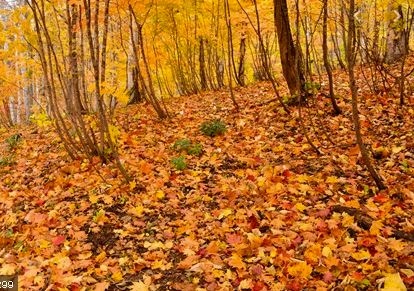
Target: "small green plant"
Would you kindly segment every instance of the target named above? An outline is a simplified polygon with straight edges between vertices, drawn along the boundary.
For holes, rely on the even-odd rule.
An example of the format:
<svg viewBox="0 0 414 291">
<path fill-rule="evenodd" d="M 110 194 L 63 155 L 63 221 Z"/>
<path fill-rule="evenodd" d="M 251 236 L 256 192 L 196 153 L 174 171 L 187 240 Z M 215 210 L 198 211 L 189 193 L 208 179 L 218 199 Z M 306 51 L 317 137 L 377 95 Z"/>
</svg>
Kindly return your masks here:
<svg viewBox="0 0 414 291">
<path fill-rule="evenodd" d="M 297 103 L 298 99 L 297 95 L 292 95 L 294 96 L 288 95 L 286 95 L 282 97 L 283 103 L 289 106 L 291 105 L 295 105 Z"/>
<path fill-rule="evenodd" d="M 19 133 L 17 133 L 6 139 L 5 141 L 8 147 L 9 151 L 11 151 L 15 149 L 18 145 L 22 138 L 22 135 Z"/>
<path fill-rule="evenodd" d="M 180 156 L 172 159 L 171 162 L 176 170 L 180 170 L 181 171 L 187 168 L 187 164 L 184 156 Z"/>
<path fill-rule="evenodd" d="M 200 129 L 200 130 L 204 135 L 208 136 L 213 137 L 223 134 L 227 129 L 225 123 L 219 119 L 212 119 L 214 120 L 207 121 L 202 123 Z"/>
<path fill-rule="evenodd" d="M 3 167 L 10 166 L 14 164 L 15 164 L 14 156 L 12 155 L 7 155 L 9 156 L 1 157 L 0 158 L 0 166 Z"/>
<path fill-rule="evenodd" d="M 191 146 L 187 151 L 187 153 L 191 155 L 200 156 L 202 154 L 203 148 L 201 144 L 197 143 L 198 144 L 191 145 Z"/>
<path fill-rule="evenodd" d="M 305 82 L 304 86 L 303 84 L 303 89 L 309 94 L 313 94 L 320 90 L 321 88 L 321 84 L 316 82 Z"/>
<path fill-rule="evenodd" d="M 180 139 L 175 142 L 173 146 L 173 149 L 177 151 L 177 152 L 186 151 L 191 147 L 191 141 L 188 139 Z"/>
<path fill-rule="evenodd" d="M 198 143 L 193 145 L 189 139 L 182 139 L 176 141 L 173 146 L 173 149 L 178 152 L 183 152 L 184 150 L 187 154 L 191 155 L 200 156 L 202 153 L 203 149 L 202 145 Z"/>
</svg>

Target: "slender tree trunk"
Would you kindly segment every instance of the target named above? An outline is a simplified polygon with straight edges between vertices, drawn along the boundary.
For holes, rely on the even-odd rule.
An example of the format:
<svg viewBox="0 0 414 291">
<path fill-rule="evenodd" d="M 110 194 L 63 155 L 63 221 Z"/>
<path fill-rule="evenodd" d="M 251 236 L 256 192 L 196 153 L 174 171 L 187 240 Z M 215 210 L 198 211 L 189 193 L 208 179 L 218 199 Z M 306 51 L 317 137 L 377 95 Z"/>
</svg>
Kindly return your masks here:
<svg viewBox="0 0 414 291">
<path fill-rule="evenodd" d="M 203 37 L 200 37 L 199 40 L 199 60 L 200 78 L 201 86 L 202 90 L 207 90 L 208 88 L 206 75 L 205 60 L 205 54 L 204 41 Z"/>
<path fill-rule="evenodd" d="M 357 143 L 359 147 L 363 161 L 369 172 L 374 181 L 379 189 L 381 190 L 386 188 L 381 178 L 374 168 L 370 158 L 366 147 L 363 141 L 363 137 L 361 132 L 359 115 L 358 106 L 358 94 L 355 80 L 354 71 L 355 60 L 356 56 L 355 37 L 355 21 L 354 17 L 355 11 L 355 0 L 350 0 L 349 9 L 348 37 L 346 56 L 347 54 L 348 70 L 349 80 L 352 98 L 352 112 L 353 122 L 356 138 Z"/>
<path fill-rule="evenodd" d="M 334 93 L 333 80 L 333 76 L 331 66 L 328 57 L 328 53 L 327 32 L 328 8 L 328 0 L 323 0 L 323 55 L 324 65 L 328 75 L 329 83 L 329 92 L 330 98 L 335 114 L 339 114 L 342 112 L 337 104 L 336 99 Z"/>
<path fill-rule="evenodd" d="M 228 0 L 225 0 L 224 4 L 225 6 L 225 17 L 227 28 L 227 38 L 228 58 L 228 69 L 227 67 L 229 82 L 229 89 L 231 97 L 231 99 L 236 110 L 239 111 L 239 106 L 235 98 L 233 90 L 233 86 L 232 81 L 233 81 L 232 66 L 233 51 L 232 50 L 232 42 L 231 38 L 232 38 L 231 28 L 230 15 L 229 4 Z"/>
<path fill-rule="evenodd" d="M 246 44 L 246 36 L 243 34 L 241 38 L 240 44 L 239 59 L 239 64 L 237 72 L 238 78 L 239 81 L 241 86 L 245 86 L 246 85 L 245 80 L 245 64 Z"/>
</svg>

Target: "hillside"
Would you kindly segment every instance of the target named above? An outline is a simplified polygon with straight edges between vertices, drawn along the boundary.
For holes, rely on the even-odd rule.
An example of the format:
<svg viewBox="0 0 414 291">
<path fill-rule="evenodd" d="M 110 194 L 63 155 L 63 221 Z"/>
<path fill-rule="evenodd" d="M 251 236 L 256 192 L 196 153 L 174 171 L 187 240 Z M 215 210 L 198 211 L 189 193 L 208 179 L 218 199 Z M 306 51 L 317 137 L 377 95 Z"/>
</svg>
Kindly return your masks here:
<svg viewBox="0 0 414 291">
<path fill-rule="evenodd" d="M 1 151 L 2 163 L 0 170 L 0 273 L 18 273 L 20 287 L 24 290 L 332 290 L 377 290 L 378 286 L 404 286 L 409 290 L 414 289 L 414 110 L 411 104 L 400 108 L 397 98 L 384 93 L 374 96 L 362 84 L 359 93 L 361 99 L 360 110 L 363 134 L 387 188 L 381 191 L 376 190 L 360 159 L 352 128 L 350 95 L 346 75 L 338 72 L 336 78 L 338 100 L 343 115 L 332 116 L 329 99 L 318 93 L 309 99 L 309 107 L 302 108 L 300 120 L 298 107 L 293 107 L 289 117 L 276 102 L 266 102 L 274 98 L 270 84 L 260 83 L 234 90 L 241 111 L 234 110 L 227 91 L 210 92 L 168 101 L 167 106 L 176 116 L 163 121 L 157 120 L 148 105 L 134 105 L 117 111 L 115 117 L 119 132 L 117 138 L 121 159 L 133 181 L 126 184 L 113 164 L 102 165 L 99 159 L 71 161 L 52 127 L 19 126 L 1 133 L 2 142 L 16 133 L 22 134 L 15 143 L 3 142 Z M 227 129 L 221 136 L 207 137 L 200 132 L 201 123 L 216 119 L 223 121 Z M 304 138 L 304 130 L 321 152 L 318 156 Z M 197 144 L 195 152 L 187 150 Z"/>
</svg>

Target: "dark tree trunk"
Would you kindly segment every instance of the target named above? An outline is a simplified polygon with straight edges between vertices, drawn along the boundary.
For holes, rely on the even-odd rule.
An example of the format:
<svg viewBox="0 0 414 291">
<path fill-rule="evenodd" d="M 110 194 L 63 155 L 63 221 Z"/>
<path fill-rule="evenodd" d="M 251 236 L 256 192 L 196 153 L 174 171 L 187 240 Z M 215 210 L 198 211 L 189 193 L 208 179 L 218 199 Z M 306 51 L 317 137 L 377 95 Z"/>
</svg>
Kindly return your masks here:
<svg viewBox="0 0 414 291">
<path fill-rule="evenodd" d="M 206 74 L 205 61 L 204 38 L 200 37 L 199 42 L 199 64 L 200 74 L 201 86 L 202 90 L 206 90 L 208 89 L 207 82 Z"/>
<path fill-rule="evenodd" d="M 328 51 L 327 32 L 328 10 L 328 0 L 323 0 L 323 55 L 324 65 L 328 75 L 329 83 L 329 93 L 331 101 L 335 114 L 339 114 L 342 112 L 337 104 L 336 99 L 334 93 L 333 80 L 333 76 L 331 66 L 328 57 Z"/>
<path fill-rule="evenodd" d="M 241 39 L 240 45 L 239 60 L 239 64 L 237 72 L 237 79 L 239 80 L 239 84 L 242 86 L 245 86 L 245 63 L 246 43 L 246 37 L 244 34 Z"/>
<path fill-rule="evenodd" d="M 303 74 L 301 55 L 296 53 L 296 47 L 293 41 L 289 20 L 287 3 L 286 0 L 274 0 L 274 17 L 278 38 L 279 47 L 282 66 L 283 74 L 289 88 L 290 94 L 294 95 L 301 91 L 301 88 L 304 82 L 304 72 Z M 298 84 L 298 75 L 300 81 Z"/>
</svg>

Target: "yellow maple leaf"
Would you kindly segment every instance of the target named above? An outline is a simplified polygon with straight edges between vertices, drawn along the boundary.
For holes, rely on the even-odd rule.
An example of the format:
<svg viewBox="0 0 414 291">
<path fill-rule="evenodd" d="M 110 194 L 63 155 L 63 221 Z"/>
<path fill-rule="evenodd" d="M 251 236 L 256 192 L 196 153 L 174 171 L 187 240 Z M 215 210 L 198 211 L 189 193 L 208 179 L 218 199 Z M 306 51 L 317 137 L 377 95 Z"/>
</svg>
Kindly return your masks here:
<svg viewBox="0 0 414 291">
<path fill-rule="evenodd" d="M 42 249 L 49 248 L 50 244 L 49 241 L 42 239 L 39 240 L 39 245 L 40 249 Z"/>
<path fill-rule="evenodd" d="M 114 144 L 117 144 L 117 141 L 120 135 L 120 131 L 119 128 L 111 124 L 110 123 L 108 127 L 109 135 L 110 138 Z"/>
<path fill-rule="evenodd" d="M 133 207 L 129 210 L 129 214 L 130 213 L 138 217 L 139 217 L 143 214 L 144 210 L 144 207 L 141 205 L 137 205 L 139 206 Z"/>
<path fill-rule="evenodd" d="M 7 264 L 2 264 L 0 268 L 0 274 L 3 275 L 12 275 L 16 273 L 16 268 L 18 267 L 14 264 L 9 264 L 5 263 Z"/>
<path fill-rule="evenodd" d="M 282 145 L 278 145 L 280 146 L 275 147 L 272 149 L 274 153 L 275 152 L 280 152 L 284 151 L 284 146 Z"/>
<path fill-rule="evenodd" d="M 93 204 L 97 203 L 99 199 L 100 198 L 96 195 L 91 194 L 89 197 L 89 201 Z"/>
<path fill-rule="evenodd" d="M 108 219 L 105 215 L 106 214 L 105 210 L 101 209 L 100 210 L 96 212 L 95 216 L 93 218 L 96 223 L 101 224 L 105 223 Z"/>
<path fill-rule="evenodd" d="M 374 270 L 374 266 L 371 264 L 366 263 L 362 263 L 361 266 L 364 271 L 370 271 Z"/>
<path fill-rule="evenodd" d="M 351 255 L 355 260 L 360 261 L 365 260 L 371 258 L 371 256 L 369 252 L 362 250 L 361 251 L 354 253 Z"/>
<path fill-rule="evenodd" d="M 156 269 L 163 269 L 163 267 L 165 264 L 166 263 L 162 260 L 157 260 L 153 262 L 151 266 L 151 268 L 155 270 Z"/>
<path fill-rule="evenodd" d="M 305 262 L 298 262 L 288 268 L 288 272 L 291 276 L 295 277 L 306 278 L 312 273 L 312 267 Z"/>
<path fill-rule="evenodd" d="M 130 182 L 129 183 L 129 187 L 131 191 L 134 190 L 137 184 L 136 181 L 132 181 Z"/>
<path fill-rule="evenodd" d="M 304 253 L 305 258 L 309 261 L 316 263 L 319 259 L 321 254 L 321 245 L 320 245 L 316 243 L 309 246 Z"/>
<path fill-rule="evenodd" d="M 325 246 L 324 248 L 323 246 L 322 253 L 323 256 L 328 258 L 328 257 L 332 256 L 332 250 L 327 246 Z"/>
<path fill-rule="evenodd" d="M 99 262 L 99 263 L 104 261 L 106 257 L 106 253 L 107 252 L 103 251 L 97 256 L 96 255 L 95 261 L 98 262 Z"/>
<path fill-rule="evenodd" d="M 351 201 L 346 201 L 345 205 L 349 207 L 356 208 L 358 209 L 361 208 L 359 201 L 355 200 L 349 200 Z"/>
<path fill-rule="evenodd" d="M 387 246 L 391 249 L 395 251 L 399 252 L 403 250 L 407 247 L 407 243 L 403 242 L 404 241 L 393 239 L 395 238 L 391 238 L 387 240 L 389 241 L 388 242 Z"/>
<path fill-rule="evenodd" d="M 305 206 L 301 203 L 297 203 L 296 202 L 295 207 L 298 211 L 303 212 L 306 208 L 306 206 Z"/>
<path fill-rule="evenodd" d="M 381 230 L 383 226 L 383 223 L 380 221 L 374 221 L 371 226 L 369 232 L 370 230 L 370 234 L 375 235 L 379 235 Z"/>
<path fill-rule="evenodd" d="M 262 177 L 258 177 L 257 182 L 258 180 L 258 185 L 259 187 L 263 187 L 265 184 L 266 178 L 261 176 Z"/>
<path fill-rule="evenodd" d="M 384 285 L 382 289 L 379 290 L 386 291 L 406 291 L 407 289 L 401 278 L 399 273 L 392 274 L 386 273 L 385 274 L 384 281 Z"/>
<path fill-rule="evenodd" d="M 165 193 L 161 190 L 158 190 L 155 195 L 157 199 L 161 200 L 165 197 Z"/>
<path fill-rule="evenodd" d="M 280 193 L 284 191 L 284 185 L 281 183 L 277 183 L 272 185 L 266 190 L 266 194 L 267 193 L 272 195 Z"/>
<path fill-rule="evenodd" d="M 111 277 L 115 282 L 119 282 L 123 280 L 123 276 L 121 272 L 120 271 L 116 271 L 118 272 L 113 273 Z"/>
<path fill-rule="evenodd" d="M 247 269 L 246 268 L 246 266 L 242 259 L 237 253 L 233 253 L 230 259 L 229 260 L 228 264 L 232 267 L 243 270 Z"/>
<path fill-rule="evenodd" d="M 137 281 L 139 282 L 133 282 L 133 284 L 129 287 L 131 291 L 148 291 L 149 289 L 147 285 L 143 282 L 141 281 Z"/>
<path fill-rule="evenodd" d="M 403 146 L 401 147 L 393 147 L 392 149 L 392 153 L 396 154 L 400 152 L 406 148 Z"/>
<path fill-rule="evenodd" d="M 400 269 L 400 272 L 404 274 L 408 277 L 409 277 L 409 278 L 414 276 L 414 271 L 410 269 Z"/>
<path fill-rule="evenodd" d="M 309 181 L 309 176 L 305 175 L 300 175 L 296 177 L 296 180 L 301 183 L 303 183 Z"/>
<path fill-rule="evenodd" d="M 343 217 L 341 221 L 341 222 L 344 227 L 350 227 L 354 222 L 354 217 L 349 215 L 345 213 L 344 215 L 343 213 Z"/>
<path fill-rule="evenodd" d="M 232 209 L 228 208 L 226 209 L 224 209 L 220 214 L 218 218 L 219 219 L 221 219 L 228 216 L 232 214 Z"/>
<path fill-rule="evenodd" d="M 337 183 L 338 183 L 338 178 L 334 176 L 330 176 L 326 179 L 326 183 L 332 183 L 330 184 Z"/>
</svg>

